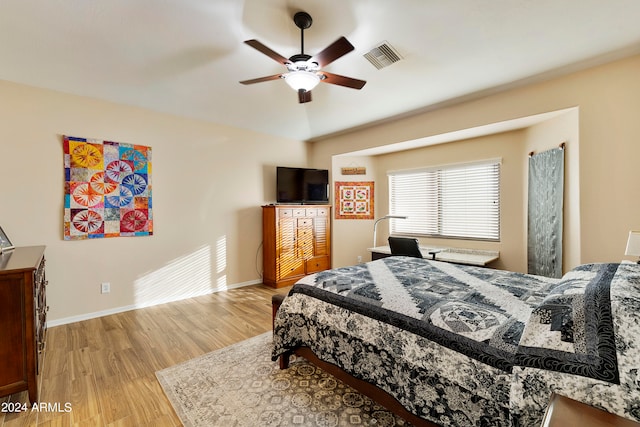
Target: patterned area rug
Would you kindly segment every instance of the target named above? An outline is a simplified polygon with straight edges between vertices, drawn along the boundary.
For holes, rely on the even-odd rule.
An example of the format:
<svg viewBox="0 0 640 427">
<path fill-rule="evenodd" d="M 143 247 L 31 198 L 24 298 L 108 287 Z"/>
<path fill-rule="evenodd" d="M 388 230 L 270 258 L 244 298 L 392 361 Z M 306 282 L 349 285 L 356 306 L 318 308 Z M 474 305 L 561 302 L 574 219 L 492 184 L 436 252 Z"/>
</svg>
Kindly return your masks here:
<svg viewBox="0 0 640 427">
<path fill-rule="evenodd" d="M 185 426 L 225 426 L 244 427 L 267 426 L 408 426 L 409 424 L 320 369 L 310 364 L 304 358 L 292 358 L 289 370 L 280 370 L 277 363 L 271 361 L 272 333 L 264 334 L 157 372 L 156 376 L 179 417 Z"/>
</svg>

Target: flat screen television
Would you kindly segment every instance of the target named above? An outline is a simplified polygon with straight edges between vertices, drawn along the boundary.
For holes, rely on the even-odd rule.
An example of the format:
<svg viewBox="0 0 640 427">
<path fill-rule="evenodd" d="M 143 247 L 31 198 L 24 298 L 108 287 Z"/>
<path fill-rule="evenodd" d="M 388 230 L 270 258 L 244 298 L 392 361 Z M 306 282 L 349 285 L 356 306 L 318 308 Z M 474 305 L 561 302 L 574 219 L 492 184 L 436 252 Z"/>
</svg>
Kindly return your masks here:
<svg viewBox="0 0 640 427">
<path fill-rule="evenodd" d="M 299 204 L 328 203 L 328 170 L 322 169 L 299 168 L 285 167 L 277 167 L 277 203 L 294 203 Z"/>
</svg>

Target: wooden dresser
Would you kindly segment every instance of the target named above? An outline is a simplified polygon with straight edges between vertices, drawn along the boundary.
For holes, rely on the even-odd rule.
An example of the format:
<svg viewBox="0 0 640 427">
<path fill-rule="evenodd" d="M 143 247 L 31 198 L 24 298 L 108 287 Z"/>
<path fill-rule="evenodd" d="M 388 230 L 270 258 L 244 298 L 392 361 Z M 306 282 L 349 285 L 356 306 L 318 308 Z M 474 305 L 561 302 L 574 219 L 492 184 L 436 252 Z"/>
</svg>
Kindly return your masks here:
<svg viewBox="0 0 640 427">
<path fill-rule="evenodd" d="M 269 205 L 263 207 L 263 283 L 272 287 L 277 288 L 291 285 L 305 275 L 331 268 L 330 220 L 331 214 L 331 205 Z"/>
<path fill-rule="evenodd" d="M 29 247 L 19 247 L 0 255 L 0 358 L 2 369 L 0 369 L 0 397 L 27 390 L 31 402 L 38 402 L 38 376 L 41 370 L 44 351 L 46 331 L 46 315 L 48 308 L 46 304 L 46 286 L 44 246 L 33 246 Z"/>
</svg>

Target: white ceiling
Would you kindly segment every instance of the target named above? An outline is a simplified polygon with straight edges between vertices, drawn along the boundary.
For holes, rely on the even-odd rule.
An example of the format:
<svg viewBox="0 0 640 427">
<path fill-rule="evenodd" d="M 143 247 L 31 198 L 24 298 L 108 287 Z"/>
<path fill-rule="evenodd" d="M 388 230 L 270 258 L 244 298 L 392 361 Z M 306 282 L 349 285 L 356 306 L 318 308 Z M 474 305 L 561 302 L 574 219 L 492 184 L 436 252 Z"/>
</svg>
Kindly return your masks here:
<svg viewBox="0 0 640 427">
<path fill-rule="evenodd" d="M 640 0 L 201 0 L 0 0 L 0 79 L 77 94 L 305 141 L 464 97 L 515 84 L 521 80 L 550 75 L 640 52 Z M 295 11 L 307 11 L 315 22 L 305 33 L 305 53 L 314 54 L 344 35 L 356 49 L 326 67 L 327 71 L 368 81 L 362 91 L 321 83 L 313 92 L 313 102 L 299 105 L 296 93 L 280 80 L 245 86 L 237 81 L 280 73 L 286 69 L 242 41 L 254 38 L 286 57 L 300 52 L 300 31 L 291 20 Z M 403 60 L 379 71 L 362 56 L 384 40 L 399 52 Z"/>
</svg>

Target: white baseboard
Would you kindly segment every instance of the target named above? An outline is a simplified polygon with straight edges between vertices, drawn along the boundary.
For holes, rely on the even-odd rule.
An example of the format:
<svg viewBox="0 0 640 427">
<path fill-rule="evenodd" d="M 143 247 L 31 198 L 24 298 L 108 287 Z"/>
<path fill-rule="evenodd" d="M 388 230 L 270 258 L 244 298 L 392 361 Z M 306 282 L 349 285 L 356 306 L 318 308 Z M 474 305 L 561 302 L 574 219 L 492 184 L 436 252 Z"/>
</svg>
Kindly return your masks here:
<svg viewBox="0 0 640 427">
<path fill-rule="evenodd" d="M 82 321 L 101 317 L 128 311 L 154 306 L 173 302 L 196 297 L 202 296 L 224 291 L 263 283 L 259 280 L 257 281 L 250 281 L 227 286 L 225 289 L 210 289 L 197 295 L 189 295 L 184 297 L 172 298 L 165 300 L 158 300 L 148 303 L 149 304 L 142 303 L 126 306 L 117 307 L 112 309 L 89 313 L 58 319 L 47 321 L 47 327 L 51 327 L 63 325 Z"/>
</svg>

